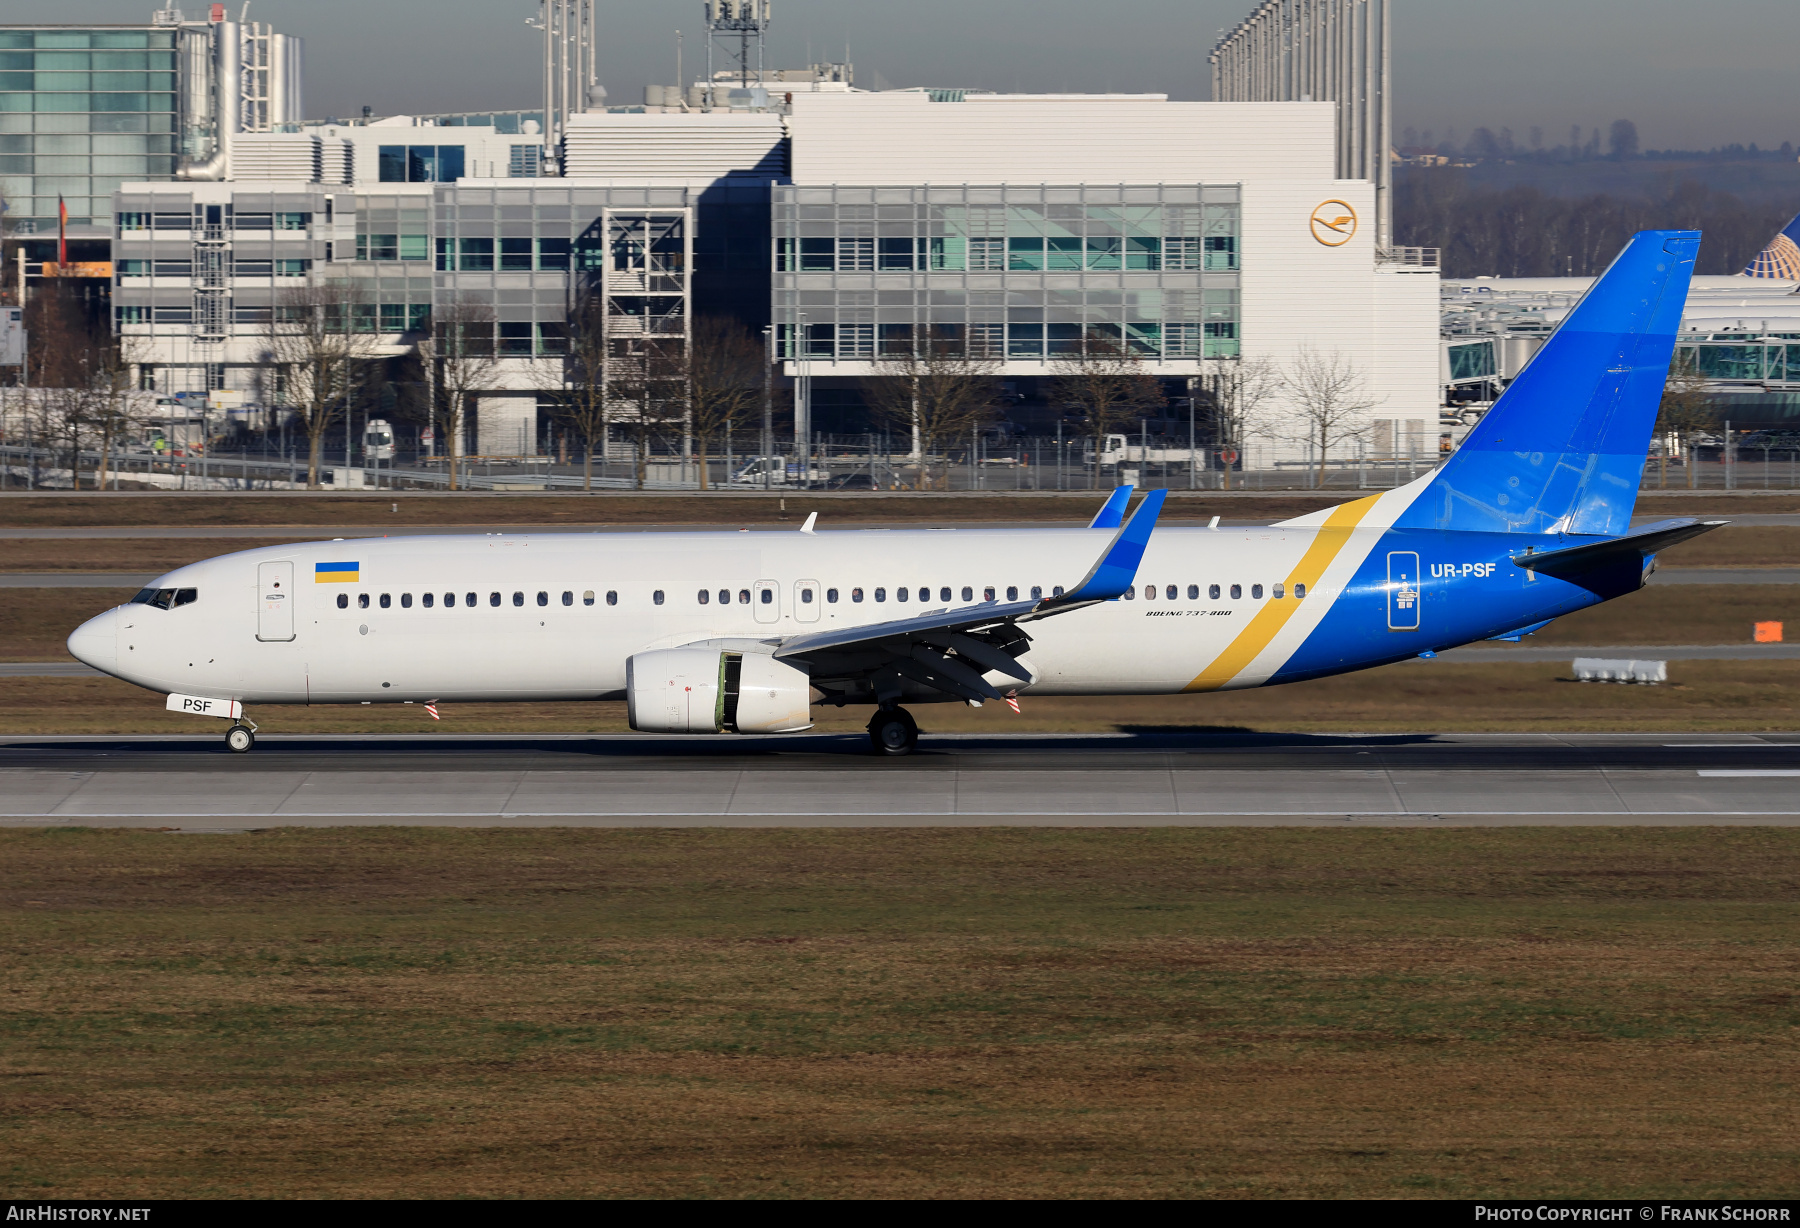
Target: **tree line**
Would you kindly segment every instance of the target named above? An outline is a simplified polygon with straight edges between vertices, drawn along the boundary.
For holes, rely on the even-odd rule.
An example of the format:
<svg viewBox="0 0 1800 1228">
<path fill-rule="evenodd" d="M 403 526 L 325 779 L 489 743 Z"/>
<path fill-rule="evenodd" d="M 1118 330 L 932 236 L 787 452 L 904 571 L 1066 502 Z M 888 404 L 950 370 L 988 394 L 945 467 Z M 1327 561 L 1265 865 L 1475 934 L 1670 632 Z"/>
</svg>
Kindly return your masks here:
<svg viewBox="0 0 1800 1228">
<path fill-rule="evenodd" d="M 1444 276 L 1451 278 L 1593 276 L 1603 271 L 1633 233 L 1646 229 L 1696 229 L 1704 232 L 1696 273 L 1733 274 L 1741 272 L 1789 220 L 1796 206 L 1755 205 L 1692 180 L 1682 180 L 1659 197 L 1624 197 L 1601 193 L 1578 198 L 1556 198 L 1530 186 L 1491 188 L 1473 185 L 1461 168 L 1410 168 L 1396 183 L 1394 197 L 1395 241 L 1400 245 L 1440 248 Z"/>
</svg>

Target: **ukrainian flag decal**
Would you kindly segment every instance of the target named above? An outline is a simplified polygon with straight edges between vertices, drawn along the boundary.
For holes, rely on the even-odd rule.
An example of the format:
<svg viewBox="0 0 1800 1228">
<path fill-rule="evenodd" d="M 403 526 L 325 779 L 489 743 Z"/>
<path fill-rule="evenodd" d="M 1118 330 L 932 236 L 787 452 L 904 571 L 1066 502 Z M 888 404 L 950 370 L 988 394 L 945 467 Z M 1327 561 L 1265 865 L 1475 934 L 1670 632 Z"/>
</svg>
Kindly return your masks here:
<svg viewBox="0 0 1800 1228">
<path fill-rule="evenodd" d="M 360 577 L 359 563 L 355 561 L 347 562 L 322 562 L 315 565 L 315 583 L 335 583 L 358 582 Z"/>
</svg>

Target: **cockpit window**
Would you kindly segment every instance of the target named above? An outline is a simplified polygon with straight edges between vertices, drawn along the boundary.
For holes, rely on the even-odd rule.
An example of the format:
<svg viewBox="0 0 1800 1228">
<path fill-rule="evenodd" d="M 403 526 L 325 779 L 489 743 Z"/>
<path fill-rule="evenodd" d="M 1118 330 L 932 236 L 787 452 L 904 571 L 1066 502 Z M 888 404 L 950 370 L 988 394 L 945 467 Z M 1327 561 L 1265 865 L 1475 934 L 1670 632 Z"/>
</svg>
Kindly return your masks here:
<svg viewBox="0 0 1800 1228">
<path fill-rule="evenodd" d="M 197 588 L 167 588 L 163 589 L 147 588 L 138 592 L 131 600 L 130 604 L 145 604 L 165 610 L 197 602 Z"/>
</svg>

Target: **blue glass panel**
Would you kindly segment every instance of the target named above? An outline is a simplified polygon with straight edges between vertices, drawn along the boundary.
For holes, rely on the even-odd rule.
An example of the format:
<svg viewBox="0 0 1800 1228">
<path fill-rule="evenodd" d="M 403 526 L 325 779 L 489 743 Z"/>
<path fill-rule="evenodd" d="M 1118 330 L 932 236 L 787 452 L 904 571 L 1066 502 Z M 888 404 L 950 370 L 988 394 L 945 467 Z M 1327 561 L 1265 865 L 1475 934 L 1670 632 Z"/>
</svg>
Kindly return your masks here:
<svg viewBox="0 0 1800 1228">
<path fill-rule="evenodd" d="M 407 160 L 406 147 L 399 145 L 381 145 L 378 150 L 378 174 L 380 182 L 407 182 Z"/>
<path fill-rule="evenodd" d="M 437 182 L 437 147 L 433 145 L 416 146 L 407 146 L 407 166 L 406 181 L 411 182 Z"/>
<path fill-rule="evenodd" d="M 466 147 L 459 145 L 444 145 L 437 147 L 437 179 L 442 182 L 453 182 L 463 177 L 465 163 L 464 152 Z"/>
</svg>

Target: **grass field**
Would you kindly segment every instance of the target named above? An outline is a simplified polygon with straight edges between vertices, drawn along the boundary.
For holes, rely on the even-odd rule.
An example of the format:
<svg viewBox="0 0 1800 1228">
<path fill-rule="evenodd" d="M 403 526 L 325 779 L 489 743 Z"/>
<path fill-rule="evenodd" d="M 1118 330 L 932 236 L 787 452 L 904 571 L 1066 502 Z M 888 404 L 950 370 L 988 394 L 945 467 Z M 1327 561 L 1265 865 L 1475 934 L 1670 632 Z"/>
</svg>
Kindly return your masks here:
<svg viewBox="0 0 1800 1228">
<path fill-rule="evenodd" d="M 0 527 L 189 526 L 334 526 L 512 524 L 781 524 L 783 516 L 794 523 L 817 510 L 822 521 L 949 524 L 967 521 L 1086 521 L 1111 487 L 1095 491 L 1065 492 L 873 493 L 813 495 L 732 491 L 673 495 L 600 492 L 589 495 L 537 494 L 223 494 L 0 493 Z M 1164 516 L 1171 521 L 1205 519 L 1216 514 L 1229 519 L 1273 519 L 1298 515 L 1359 497 L 1357 492 L 1172 492 Z M 1800 494 L 1707 491 L 1692 494 L 1644 492 L 1635 509 L 1642 515 L 1685 516 L 1800 512 Z"/>
<path fill-rule="evenodd" d="M 920 705 L 912 710 L 927 733 L 975 733 L 1252 730 L 1261 732 L 1562 731 L 1785 731 L 1795 728 L 1794 696 L 1800 685 L 1800 661 L 1699 661 L 1670 663 L 1671 685 L 1652 687 L 1573 683 L 1567 663 L 1457 664 L 1441 661 L 1405 663 L 1356 674 L 1287 686 L 1210 695 L 1141 697 L 1024 697 L 1019 716 L 994 703 L 975 711 L 959 704 Z M 443 704 L 439 723 L 415 705 L 304 707 L 253 706 L 251 714 L 266 733 L 626 733 L 624 703 Z M 116 680 L 95 678 L 0 678 L 0 734 L 223 734 L 226 723 L 167 713 L 161 697 Z M 871 714 L 868 708 L 813 709 L 821 732 L 860 732 Z"/>
<path fill-rule="evenodd" d="M 90 829 L 0 833 L 0 1188 L 9 1198 L 422 1196 L 907 1197 L 1789 1197 L 1800 1179 L 1792 1111 L 1800 1059 L 1800 831 L 1774 829 L 709 831 L 470 831 L 374 829 L 195 837 Z"/>
</svg>

